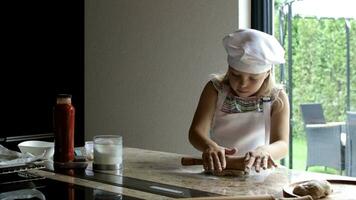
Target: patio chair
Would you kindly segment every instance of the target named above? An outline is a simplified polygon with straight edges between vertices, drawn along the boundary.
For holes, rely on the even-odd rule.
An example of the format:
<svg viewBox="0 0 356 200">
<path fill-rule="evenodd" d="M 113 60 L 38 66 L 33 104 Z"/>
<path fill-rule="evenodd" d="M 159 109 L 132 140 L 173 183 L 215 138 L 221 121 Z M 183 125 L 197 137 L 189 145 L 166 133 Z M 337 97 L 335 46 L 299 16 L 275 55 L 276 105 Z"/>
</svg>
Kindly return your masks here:
<svg viewBox="0 0 356 200">
<path fill-rule="evenodd" d="M 341 175 L 345 168 L 345 164 L 344 160 L 345 156 L 345 146 L 342 141 L 345 141 L 345 139 L 342 140 L 342 126 L 346 123 L 340 122 L 336 122 L 326 123 L 321 104 L 317 103 L 311 104 L 300 104 L 301 111 L 304 123 L 304 128 L 306 132 L 307 142 L 307 156 L 306 171 L 311 166 L 321 166 L 330 167 L 339 170 Z"/>
<path fill-rule="evenodd" d="M 326 122 L 321 104 L 319 103 L 314 103 L 312 104 L 301 104 L 301 111 L 304 123 L 307 124 L 326 124 Z"/>
<path fill-rule="evenodd" d="M 346 175 L 356 177 L 356 112 L 347 112 L 346 132 L 347 136 L 346 151 Z"/>
</svg>

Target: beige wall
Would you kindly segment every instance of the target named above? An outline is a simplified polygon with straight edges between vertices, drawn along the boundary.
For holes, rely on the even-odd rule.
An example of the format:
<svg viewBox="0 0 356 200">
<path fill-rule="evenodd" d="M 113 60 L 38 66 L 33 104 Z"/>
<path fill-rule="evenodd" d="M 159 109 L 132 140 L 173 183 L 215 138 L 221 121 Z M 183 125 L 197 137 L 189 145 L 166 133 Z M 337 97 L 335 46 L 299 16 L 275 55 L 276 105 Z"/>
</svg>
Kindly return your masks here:
<svg viewBox="0 0 356 200">
<path fill-rule="evenodd" d="M 88 141 L 96 134 L 123 134 L 125 146 L 135 147 L 181 153 L 197 153 L 188 142 L 188 130 L 202 89 L 211 73 L 226 71 L 226 57 L 221 41 L 224 35 L 236 29 L 238 25 L 238 0 L 91 0 L 85 0 L 85 7 L 85 137 Z"/>
<path fill-rule="evenodd" d="M 238 28 L 250 28 L 251 26 L 251 0 L 238 0 Z"/>
</svg>

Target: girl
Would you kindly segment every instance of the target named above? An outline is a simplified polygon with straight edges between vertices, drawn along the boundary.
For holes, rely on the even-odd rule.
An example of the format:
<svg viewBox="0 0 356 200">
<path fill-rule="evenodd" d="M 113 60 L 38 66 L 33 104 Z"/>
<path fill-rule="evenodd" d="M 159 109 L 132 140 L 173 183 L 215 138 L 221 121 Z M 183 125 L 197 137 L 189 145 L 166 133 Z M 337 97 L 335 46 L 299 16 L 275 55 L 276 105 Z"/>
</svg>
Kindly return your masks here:
<svg viewBox="0 0 356 200">
<path fill-rule="evenodd" d="M 223 43 L 228 55 L 228 69 L 225 75 L 216 75 L 206 85 L 201 95 L 189 132 L 189 140 L 194 147 L 202 152 L 204 170 L 218 173 L 226 168 L 226 159 L 230 160 L 228 154 L 237 156 L 232 162 L 241 162 L 246 171 L 254 167 L 257 173 L 261 169 L 265 169 L 278 165 L 274 162 L 284 157 L 288 153 L 289 119 L 289 105 L 288 98 L 282 87 L 275 84 L 271 65 L 284 63 L 284 50 L 276 39 L 271 35 L 252 29 L 241 29 L 224 37 Z"/>
</svg>

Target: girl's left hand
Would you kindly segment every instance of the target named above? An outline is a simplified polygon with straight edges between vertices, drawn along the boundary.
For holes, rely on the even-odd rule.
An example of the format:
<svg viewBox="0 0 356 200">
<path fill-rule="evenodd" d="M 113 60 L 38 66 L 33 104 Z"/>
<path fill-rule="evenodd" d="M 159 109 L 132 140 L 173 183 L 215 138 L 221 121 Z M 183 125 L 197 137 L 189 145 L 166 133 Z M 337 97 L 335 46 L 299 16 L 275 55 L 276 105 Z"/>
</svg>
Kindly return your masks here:
<svg viewBox="0 0 356 200">
<path fill-rule="evenodd" d="M 261 168 L 265 170 L 265 169 L 275 167 L 277 167 L 277 165 L 270 154 L 269 153 L 264 147 L 259 147 L 255 149 L 255 150 L 247 152 L 245 156 L 245 160 L 244 160 L 246 168 L 245 167 L 245 171 L 249 171 L 252 167 L 255 167 L 256 172 L 260 172 L 260 170 Z"/>
</svg>

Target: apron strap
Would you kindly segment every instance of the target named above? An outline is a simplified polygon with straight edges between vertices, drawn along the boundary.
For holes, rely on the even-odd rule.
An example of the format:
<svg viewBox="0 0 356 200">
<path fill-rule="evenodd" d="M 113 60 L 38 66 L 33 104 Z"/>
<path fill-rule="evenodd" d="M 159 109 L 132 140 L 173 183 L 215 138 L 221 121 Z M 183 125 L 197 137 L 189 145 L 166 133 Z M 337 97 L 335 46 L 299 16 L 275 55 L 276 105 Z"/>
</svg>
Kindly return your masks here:
<svg viewBox="0 0 356 200">
<path fill-rule="evenodd" d="M 270 142 L 270 136 L 271 118 L 271 103 L 272 101 L 270 97 L 264 97 L 262 98 L 263 104 L 263 111 L 265 123 L 265 143 L 267 146 Z"/>
</svg>

